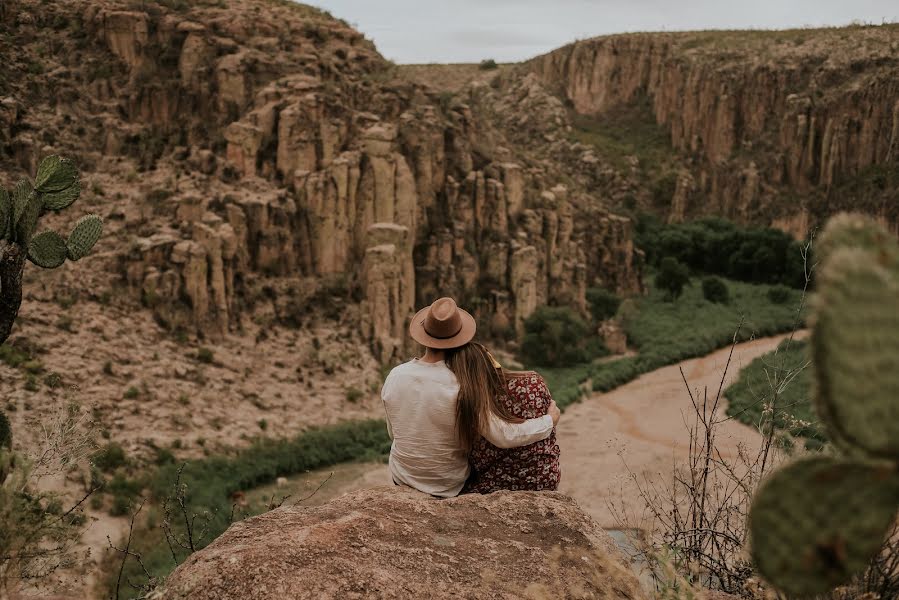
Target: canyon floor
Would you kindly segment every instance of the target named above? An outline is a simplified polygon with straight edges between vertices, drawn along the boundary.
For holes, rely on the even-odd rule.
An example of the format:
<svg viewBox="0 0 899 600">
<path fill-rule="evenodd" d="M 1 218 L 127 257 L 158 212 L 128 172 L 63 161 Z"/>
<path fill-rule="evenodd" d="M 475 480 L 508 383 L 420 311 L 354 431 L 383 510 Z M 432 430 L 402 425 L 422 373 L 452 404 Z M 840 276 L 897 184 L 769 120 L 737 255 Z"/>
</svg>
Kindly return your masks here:
<svg viewBox="0 0 899 600">
<path fill-rule="evenodd" d="M 557 433 L 562 452 L 562 480 L 560 491 L 573 497 L 604 529 L 618 529 L 625 525 L 618 520 L 616 513 L 639 518 L 646 507 L 633 482 L 633 476 L 670 480 L 673 466 L 687 459 L 689 442 L 688 423 L 693 413 L 693 406 L 681 376 L 682 370 L 695 396 L 700 397 L 705 387 L 712 398 L 718 391 L 731 349 L 726 348 L 703 357 L 689 360 L 653 371 L 609 393 L 594 395 L 569 408 L 562 417 Z M 385 484 L 389 479 L 387 466 L 382 464 L 353 464 L 309 473 L 291 480 L 285 485 L 261 488 L 255 492 L 260 499 L 291 494 L 290 504 L 319 505 L 347 492 Z M 734 458 L 742 445 L 751 451 L 763 441 L 757 430 L 729 419 L 717 430 L 716 447 L 725 458 Z M 724 382 L 725 388 L 737 378 L 741 369 L 757 358 L 774 350 L 787 336 L 772 336 L 736 345 Z M 725 418 L 726 401 L 722 400 L 718 414 Z"/>
</svg>

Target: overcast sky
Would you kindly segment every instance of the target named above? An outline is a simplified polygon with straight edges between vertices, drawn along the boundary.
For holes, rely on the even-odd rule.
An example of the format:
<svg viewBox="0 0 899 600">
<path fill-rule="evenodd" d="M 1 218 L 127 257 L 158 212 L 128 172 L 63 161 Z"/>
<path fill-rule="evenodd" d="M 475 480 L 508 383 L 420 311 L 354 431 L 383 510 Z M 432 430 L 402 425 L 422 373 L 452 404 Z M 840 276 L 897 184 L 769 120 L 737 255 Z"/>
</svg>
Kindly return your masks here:
<svg viewBox="0 0 899 600">
<path fill-rule="evenodd" d="M 522 60 L 545 52 L 579 38 L 619 32 L 735 28 L 780 28 L 848 24 L 854 21 L 874 22 L 899 21 L 899 0 L 684 0 L 336 0 L 306 0 L 351 23 L 373 40 L 383 55 L 399 63 L 474 62 L 490 57 L 502 62 Z"/>
</svg>

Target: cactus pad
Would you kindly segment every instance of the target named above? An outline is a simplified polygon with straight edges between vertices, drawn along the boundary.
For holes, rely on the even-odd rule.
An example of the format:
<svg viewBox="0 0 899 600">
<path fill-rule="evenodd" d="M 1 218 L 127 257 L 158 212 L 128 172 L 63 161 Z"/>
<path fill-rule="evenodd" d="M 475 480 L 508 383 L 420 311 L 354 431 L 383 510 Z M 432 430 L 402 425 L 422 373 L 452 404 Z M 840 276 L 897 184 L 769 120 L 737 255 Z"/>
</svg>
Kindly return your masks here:
<svg viewBox="0 0 899 600">
<path fill-rule="evenodd" d="M 23 179 L 18 182 L 14 188 L 12 196 L 13 213 L 10 227 L 10 231 L 15 231 L 15 228 L 25 211 L 29 201 L 32 195 L 33 189 L 29 181 Z"/>
<path fill-rule="evenodd" d="M 90 214 L 84 216 L 78 220 L 67 241 L 68 257 L 71 260 L 76 261 L 87 255 L 99 238 L 102 232 L 102 219 L 96 215 Z"/>
<path fill-rule="evenodd" d="M 9 230 L 9 224 L 12 213 L 12 202 L 8 193 L 4 188 L 0 188 L 0 240 L 4 239 L 8 236 Z"/>
<path fill-rule="evenodd" d="M 67 246 L 66 242 L 60 235 L 53 231 L 45 231 L 33 237 L 30 242 L 28 248 L 28 257 L 31 262 L 43 268 L 55 268 L 61 266 L 65 261 L 67 257 Z"/>
<path fill-rule="evenodd" d="M 62 190 L 48 193 L 43 193 L 41 197 L 43 201 L 45 210 L 58 211 L 68 207 L 78 199 L 81 191 L 81 182 L 76 180 L 72 185 Z"/>
<path fill-rule="evenodd" d="M 808 597 L 824 593 L 849 580 L 854 574 L 863 571 L 881 548 L 890 524 L 895 516 L 899 492 L 899 474 L 890 463 L 862 463 L 821 456 L 798 461 L 777 472 L 760 488 L 754 499 L 749 523 L 752 559 L 761 574 L 782 591 L 795 597 Z"/>
<path fill-rule="evenodd" d="M 42 211 L 42 200 L 40 195 L 32 193 L 29 197 L 24 210 L 16 226 L 15 234 L 16 236 L 16 241 L 26 247 L 35 230 Z"/>
<path fill-rule="evenodd" d="M 869 217 L 864 215 L 844 213 L 833 217 L 828 223 L 815 244 L 814 251 L 818 263 L 826 265 L 834 253 L 841 248 L 857 248 L 870 251 L 878 255 L 883 263 L 886 257 L 890 262 L 899 263 L 899 246 L 895 242 L 895 237 L 889 233 L 875 221 Z"/>
<path fill-rule="evenodd" d="M 38 168 L 34 186 L 37 191 L 43 193 L 58 192 L 69 188 L 75 184 L 78 178 L 78 171 L 76 167 L 70 160 L 62 158 L 56 155 L 52 155 L 43 159 Z"/>
<path fill-rule="evenodd" d="M 815 401 L 820 416 L 838 438 L 876 457 L 899 459 L 899 313 L 894 302 L 899 296 L 899 277 L 880 264 L 872 252 L 856 248 L 842 248 L 835 251 L 819 271 L 819 292 L 815 302 L 816 322 L 812 337 L 812 353 L 817 383 Z"/>
</svg>

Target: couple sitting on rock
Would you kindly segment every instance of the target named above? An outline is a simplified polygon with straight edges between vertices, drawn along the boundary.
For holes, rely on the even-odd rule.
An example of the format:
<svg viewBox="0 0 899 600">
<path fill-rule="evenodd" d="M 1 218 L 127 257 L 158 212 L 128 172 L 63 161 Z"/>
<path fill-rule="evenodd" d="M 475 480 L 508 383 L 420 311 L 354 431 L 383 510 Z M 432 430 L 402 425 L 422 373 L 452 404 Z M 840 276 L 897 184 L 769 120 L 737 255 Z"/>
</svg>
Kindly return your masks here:
<svg viewBox="0 0 899 600">
<path fill-rule="evenodd" d="M 560 479 L 559 450 L 553 430 L 561 415 L 542 378 L 534 372 L 512 372 L 504 370 L 484 346 L 473 341 L 476 329 L 475 319 L 449 298 L 442 298 L 416 314 L 410 326 L 411 337 L 426 348 L 424 355 L 394 368 L 387 377 L 382 392 L 392 444 L 389 466 L 395 484 L 408 486 L 437 497 L 452 497 L 465 492 L 489 493 L 500 490 L 556 490 Z"/>
</svg>

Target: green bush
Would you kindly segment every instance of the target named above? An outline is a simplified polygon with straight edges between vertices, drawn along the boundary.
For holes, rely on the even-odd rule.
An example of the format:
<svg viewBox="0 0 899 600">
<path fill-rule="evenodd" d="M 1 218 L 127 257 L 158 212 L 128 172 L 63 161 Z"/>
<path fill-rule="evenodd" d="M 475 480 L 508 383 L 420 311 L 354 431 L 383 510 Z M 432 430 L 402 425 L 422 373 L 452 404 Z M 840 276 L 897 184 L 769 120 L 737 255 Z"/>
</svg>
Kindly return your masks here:
<svg viewBox="0 0 899 600">
<path fill-rule="evenodd" d="M 127 464 L 127 459 L 126 454 L 122 446 L 114 442 L 110 442 L 93 454 L 92 459 L 93 464 L 105 472 L 110 472 Z"/>
<path fill-rule="evenodd" d="M 612 292 L 602 288 L 589 288 L 586 292 L 586 298 L 589 305 L 592 316 L 598 322 L 604 321 L 615 316 L 621 303 L 621 298 Z"/>
<path fill-rule="evenodd" d="M 710 302 L 721 304 L 725 304 L 729 303 L 730 299 L 729 291 L 727 286 L 720 278 L 713 276 L 709 276 L 702 279 L 702 290 L 704 298 Z"/>
<path fill-rule="evenodd" d="M 554 367 L 574 365 L 587 362 L 592 358 L 590 352 L 593 348 L 588 349 L 589 327 L 570 307 L 556 307 L 545 306 L 538 308 L 524 323 L 525 332 L 521 344 L 521 358 L 525 364 Z"/>
<path fill-rule="evenodd" d="M 595 367 L 590 374 L 593 391 L 608 392 L 634 379 L 641 374 L 651 369 L 644 364 L 646 360 L 639 357 L 627 357 Z"/>
<path fill-rule="evenodd" d="M 663 224 L 655 216 L 639 215 L 636 227 L 636 243 L 646 254 L 648 264 L 658 266 L 665 257 L 672 257 L 687 265 L 693 271 L 716 275 L 740 281 L 786 285 L 793 288 L 802 288 L 805 283 L 805 266 L 802 254 L 802 246 L 787 234 L 777 229 L 758 227 L 742 227 L 721 218 L 706 218 L 687 223 Z"/>
<path fill-rule="evenodd" d="M 200 347 L 197 351 L 196 357 L 198 361 L 207 364 L 212 364 L 214 361 L 214 353 L 211 349 L 204 347 Z"/>
<path fill-rule="evenodd" d="M 661 260 L 658 274 L 656 275 L 655 282 L 656 287 L 666 292 L 666 298 L 670 301 L 676 300 L 682 293 L 684 288 L 689 282 L 689 271 L 686 266 L 676 259 L 672 257 L 666 257 Z"/>
<path fill-rule="evenodd" d="M 168 464 L 172 464 L 176 462 L 176 457 L 169 449 L 156 447 L 155 452 L 154 464 L 160 466 Z M 180 443 L 176 445 L 180 448 Z M 176 447 L 175 443 L 172 447 Z"/>
<path fill-rule="evenodd" d="M 135 500 L 139 495 L 144 487 L 142 482 L 123 476 L 125 475 L 117 474 L 106 484 L 104 491 L 112 495 L 113 501 L 109 512 L 113 516 L 123 516 L 130 513 Z"/>
<path fill-rule="evenodd" d="M 769 301 L 775 304 L 785 304 L 791 298 L 790 289 L 784 286 L 776 286 L 769 289 L 767 293 L 767 297 Z"/>
<path fill-rule="evenodd" d="M 479 70 L 493 70 L 498 68 L 498 65 L 494 59 L 486 59 L 481 61 L 479 65 Z"/>
<path fill-rule="evenodd" d="M 31 354 L 27 349 L 21 348 L 11 343 L 6 343 L 0 346 L 0 361 L 11 367 L 16 368 L 32 360 Z"/>
</svg>

